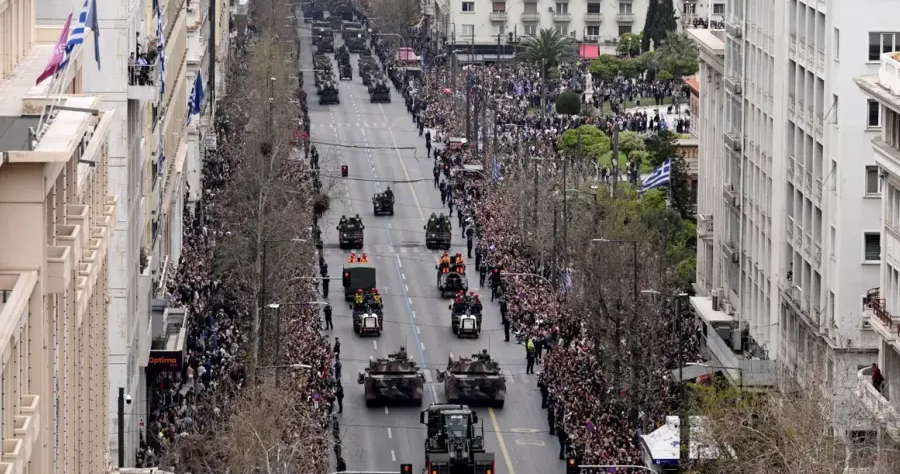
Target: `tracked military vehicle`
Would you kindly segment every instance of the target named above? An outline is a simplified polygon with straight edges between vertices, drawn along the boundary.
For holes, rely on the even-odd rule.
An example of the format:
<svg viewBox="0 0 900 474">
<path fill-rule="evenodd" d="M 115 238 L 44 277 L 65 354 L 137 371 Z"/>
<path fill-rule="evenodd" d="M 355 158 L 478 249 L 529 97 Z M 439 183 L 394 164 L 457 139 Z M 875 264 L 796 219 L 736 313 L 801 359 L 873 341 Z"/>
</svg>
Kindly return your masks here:
<svg viewBox="0 0 900 474">
<path fill-rule="evenodd" d="M 364 85 L 369 86 L 371 82 L 371 78 L 376 74 L 380 76 L 380 69 L 375 59 L 370 56 L 365 57 L 360 57 L 358 61 L 358 68 L 360 76 Z"/>
<path fill-rule="evenodd" d="M 327 35 L 333 35 L 330 24 L 328 22 L 322 21 L 321 22 L 317 21 L 312 24 L 311 33 L 313 45 L 318 45 L 321 38 Z"/>
<path fill-rule="evenodd" d="M 330 53 L 335 53 L 334 38 L 330 32 L 326 35 L 320 37 L 316 45 L 317 54 Z"/>
<path fill-rule="evenodd" d="M 320 105 L 340 104 L 337 84 L 331 81 L 322 83 L 318 88 L 319 98 Z"/>
<path fill-rule="evenodd" d="M 423 399 L 425 378 L 421 369 L 412 358 L 407 355 L 405 349 L 401 347 L 401 350 L 393 354 L 389 354 L 387 358 L 379 358 L 369 357 L 369 367 L 358 373 L 357 383 L 364 386 L 366 406 L 371 407 L 378 404 L 411 402 L 420 405 Z"/>
<path fill-rule="evenodd" d="M 390 103 L 391 101 L 390 87 L 384 80 L 378 80 L 369 86 L 370 99 L 371 103 Z"/>
<path fill-rule="evenodd" d="M 454 358 L 452 354 L 449 356 L 447 369 L 443 371 L 438 371 L 438 381 L 445 383 L 445 394 L 449 403 L 457 403 L 461 401 L 490 404 L 500 408 L 504 407 L 506 392 L 506 384 L 498 363 L 492 359 L 485 348 L 481 353 L 466 357 Z"/>
<path fill-rule="evenodd" d="M 350 53 L 358 53 L 367 49 L 366 42 L 366 35 L 365 31 L 358 27 L 350 27 L 345 25 L 342 33 L 344 41 L 348 48 Z"/>
<path fill-rule="evenodd" d="M 477 414 L 464 405 L 442 404 L 431 404 L 428 409 L 420 413 L 420 423 L 427 425 L 427 438 L 425 442 L 425 452 L 426 472 L 430 474 L 494 474 L 495 470 L 494 454 L 485 452 L 485 442 L 483 424 L 479 423 Z"/>
</svg>

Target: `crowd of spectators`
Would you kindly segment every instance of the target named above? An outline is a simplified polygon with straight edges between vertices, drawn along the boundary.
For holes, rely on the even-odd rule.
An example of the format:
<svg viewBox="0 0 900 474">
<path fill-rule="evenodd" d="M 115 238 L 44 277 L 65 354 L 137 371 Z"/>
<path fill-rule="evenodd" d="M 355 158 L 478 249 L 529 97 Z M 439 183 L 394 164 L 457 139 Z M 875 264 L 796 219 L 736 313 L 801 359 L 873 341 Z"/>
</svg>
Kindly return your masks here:
<svg viewBox="0 0 900 474">
<path fill-rule="evenodd" d="M 551 275 L 525 249 L 520 237 L 517 195 L 497 191 L 486 183 L 508 168 L 522 166 L 526 157 L 553 157 L 561 134 L 571 128 L 591 123 L 608 132 L 613 128 L 651 133 L 660 129 L 662 109 L 653 113 L 629 111 L 618 105 L 645 99 L 663 109 L 666 98 L 681 94 L 680 86 L 663 82 L 607 81 L 591 82 L 582 63 L 561 65 L 561 80 L 551 81 L 546 92 L 550 103 L 549 113 L 541 113 L 539 71 L 524 63 L 467 66 L 454 80 L 438 54 L 438 59 L 425 63 L 425 74 L 410 79 L 398 68 L 391 71 L 413 117 L 436 141 L 447 143 L 450 137 L 466 137 L 466 96 L 448 85 L 454 83 L 475 92 L 468 102 L 484 101 L 496 114 L 496 146 L 498 161 L 482 180 L 454 180 L 447 175 L 450 202 L 478 228 L 477 259 L 506 273 Z M 541 366 L 541 384 L 546 393 L 551 432 L 560 435 L 561 454 L 579 454 L 585 463 L 622 464 L 643 464 L 637 438 L 644 428 L 661 421 L 667 413 L 675 385 L 668 373 L 678 360 L 698 360 L 698 342 L 691 317 L 684 312 L 674 316 L 671 306 L 660 313 L 662 329 L 674 335 L 676 319 L 680 318 L 680 343 L 672 343 L 654 375 L 659 381 L 659 391 L 637 411 L 619 400 L 624 395 L 604 385 L 601 361 L 605 352 L 585 330 L 580 317 L 568 313 L 565 298 L 558 288 L 532 277 L 507 276 L 493 289 L 500 294 L 504 325 L 511 325 L 519 342 L 537 347 L 536 359 Z M 592 84 L 595 109 L 603 110 L 603 103 L 613 103 L 612 112 L 577 116 L 554 114 L 552 104 L 558 93 L 567 90 L 584 91 L 583 84 Z M 485 162 L 476 143 L 465 147 L 436 151 L 435 185 L 442 167 Z M 541 162 L 542 172 L 555 173 L 554 162 Z"/>
<path fill-rule="evenodd" d="M 226 197 L 234 172 L 241 166 L 242 157 L 226 144 L 242 139 L 248 116 L 238 107 L 229 107 L 227 103 L 218 110 L 216 125 L 219 153 L 208 152 L 204 158 L 201 196 L 192 210 L 188 204 L 185 209 L 183 245 L 178 265 L 170 269 L 165 298 L 169 307 L 185 307 L 189 316 L 182 371 L 158 373 L 149 379 L 149 415 L 145 438 L 142 432 L 137 467 L 157 466 L 161 463 L 178 464 L 178 456 L 167 456 L 179 440 L 194 434 L 207 435 L 228 417 L 229 401 L 241 396 L 241 390 L 246 384 L 246 366 L 252 298 L 245 297 L 252 292 L 240 287 L 235 279 L 217 278 L 213 273 L 213 264 L 219 244 L 230 235 L 224 224 Z M 324 431 L 330 420 L 331 406 L 335 393 L 332 350 L 320 334 L 321 324 L 318 305 L 288 307 L 281 316 L 283 340 L 278 365 L 303 364 L 311 369 L 279 371 L 278 377 L 304 377 L 300 392 L 295 394 L 298 409 L 306 410 Z M 297 169 L 288 169 L 286 179 L 300 186 L 310 179 L 309 164 L 304 160 L 290 160 Z M 326 436 L 313 437 L 315 446 L 306 446 L 308 458 L 327 465 Z M 317 297 L 313 285 L 293 285 L 296 301 L 315 301 Z M 298 120 L 304 128 L 309 123 L 305 94 L 297 93 L 300 104 Z M 240 43 L 232 53 L 238 57 L 248 54 L 246 46 L 252 43 L 252 37 L 249 43 Z M 312 274 L 314 266 L 311 261 L 306 271 Z"/>
</svg>

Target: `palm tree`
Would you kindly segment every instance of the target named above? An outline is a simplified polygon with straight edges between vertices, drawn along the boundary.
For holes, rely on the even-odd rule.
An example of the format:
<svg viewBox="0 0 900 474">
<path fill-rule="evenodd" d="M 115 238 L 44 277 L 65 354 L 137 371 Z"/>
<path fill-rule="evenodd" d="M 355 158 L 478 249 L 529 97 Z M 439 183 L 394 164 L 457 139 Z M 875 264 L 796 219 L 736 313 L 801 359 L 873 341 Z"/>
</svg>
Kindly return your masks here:
<svg viewBox="0 0 900 474">
<path fill-rule="evenodd" d="M 696 71 L 693 66 L 699 54 L 698 45 L 690 38 L 686 32 L 669 32 L 666 37 L 660 51 L 661 54 L 670 67 L 670 71 L 677 79 L 685 75 L 691 75 Z"/>
<path fill-rule="evenodd" d="M 550 68 L 558 65 L 561 60 L 571 55 L 573 42 L 572 38 L 555 29 L 541 29 L 537 35 L 531 35 L 525 41 L 524 58 L 528 61 L 541 66 L 542 92 L 541 98 L 542 106 L 542 113 L 546 113 L 546 99 L 547 79 Z"/>
</svg>

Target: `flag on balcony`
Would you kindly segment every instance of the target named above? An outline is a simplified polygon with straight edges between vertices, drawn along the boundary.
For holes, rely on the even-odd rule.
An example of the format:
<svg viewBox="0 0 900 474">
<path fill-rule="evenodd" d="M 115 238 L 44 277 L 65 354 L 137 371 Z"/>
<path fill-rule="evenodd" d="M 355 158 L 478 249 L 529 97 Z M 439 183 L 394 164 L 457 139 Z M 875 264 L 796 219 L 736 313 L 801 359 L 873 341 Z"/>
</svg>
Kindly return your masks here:
<svg viewBox="0 0 900 474">
<path fill-rule="evenodd" d="M 65 23 L 58 40 L 52 51 L 51 56 L 43 72 L 38 77 L 36 81 L 36 86 L 49 77 L 53 76 L 59 69 L 65 58 L 65 54 L 66 38 L 68 37 L 72 14 L 70 14 Z"/>
<path fill-rule="evenodd" d="M 160 94 L 164 96 L 165 90 L 165 45 L 163 23 L 160 8 L 159 1 L 154 2 L 155 13 L 157 20 L 157 34 L 158 40 L 157 44 L 158 52 L 158 57 L 160 76 Z"/>
<path fill-rule="evenodd" d="M 65 57 L 63 63 L 60 64 L 60 68 L 64 68 L 67 64 L 75 48 L 84 43 L 85 32 L 88 27 L 94 32 L 94 40 L 95 58 L 99 70 L 100 65 L 99 44 L 99 29 L 97 23 L 96 0 L 85 0 L 76 24 L 69 34 L 65 49 Z"/>
<path fill-rule="evenodd" d="M 203 88 L 202 73 L 198 72 L 189 98 L 187 123 L 190 123 L 191 116 L 197 114 L 201 113 L 202 104 L 205 98 L 205 92 Z"/>
<path fill-rule="evenodd" d="M 642 185 L 639 191 L 641 195 L 652 189 L 654 189 L 669 185 L 671 173 L 671 160 L 667 159 L 664 163 L 643 180 Z"/>
</svg>

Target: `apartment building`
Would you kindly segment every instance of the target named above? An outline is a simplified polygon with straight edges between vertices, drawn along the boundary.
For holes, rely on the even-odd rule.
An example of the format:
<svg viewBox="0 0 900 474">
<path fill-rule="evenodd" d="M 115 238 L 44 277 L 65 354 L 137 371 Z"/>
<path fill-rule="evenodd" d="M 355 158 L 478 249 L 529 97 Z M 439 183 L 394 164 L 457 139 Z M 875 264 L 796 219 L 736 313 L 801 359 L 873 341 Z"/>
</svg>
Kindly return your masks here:
<svg viewBox="0 0 900 474">
<path fill-rule="evenodd" d="M 873 110 L 873 124 L 876 115 L 883 129 L 871 141 L 874 152 L 868 160 L 874 163 L 878 189 L 882 196 L 880 225 L 877 229 L 880 236 L 880 285 L 869 291 L 864 319 L 877 335 L 878 363 L 884 382 L 879 386 L 873 383 L 871 366 L 860 369 L 857 376 L 857 394 L 870 414 L 882 422 L 878 428 L 879 433 L 889 435 L 895 443 L 900 443 L 900 53 L 880 52 L 883 46 L 879 46 L 879 70 L 874 74 L 857 77 L 855 81 L 862 92 L 877 105 L 877 111 Z"/>
<path fill-rule="evenodd" d="M 509 38 L 516 42 L 543 29 L 556 29 L 580 42 L 601 44 L 600 53 L 614 55 L 617 39 L 626 33 L 640 33 L 643 29 L 649 0 L 496 0 L 489 2 L 477 2 L 473 0 L 434 0 L 434 4 L 425 10 L 433 20 L 434 32 L 448 40 L 453 48 L 462 51 L 459 57 L 462 61 L 471 60 L 493 60 L 497 53 L 510 55 Z M 704 0 L 674 0 L 677 17 L 688 24 L 695 18 L 721 20 L 725 10 L 725 0 L 716 1 Z M 474 59 L 464 55 L 467 47 L 470 55 L 474 52 Z"/>
<path fill-rule="evenodd" d="M 109 159 L 109 136 L 116 112 L 103 109 L 99 97 L 51 95 L 57 108 L 42 120 L 51 80 L 35 87 L 60 34 L 60 28 L 35 28 L 30 12 L 33 7 L 31 0 L 7 0 L 0 14 L 3 33 L 17 32 L 14 42 L 7 35 L 0 43 L 4 60 L 0 84 L 0 242 L 0 331 L 4 336 L 0 345 L 0 402 L 0 433 L 1 439 L 0 474 L 30 473 L 105 472 L 108 455 L 105 388 L 108 384 L 108 252 L 118 204 L 108 189 Z M 65 70 L 54 83 L 64 90 L 75 89 L 82 64 L 81 49 L 76 49 Z"/>
<path fill-rule="evenodd" d="M 696 311 L 711 330 L 707 338 L 722 365 L 739 364 L 742 375 L 752 374 L 770 384 L 792 380 L 808 390 L 811 383 L 823 384 L 831 394 L 844 432 L 865 432 L 871 429 L 870 419 L 861 415 L 854 394 L 859 370 L 874 361 L 878 340 L 863 310 L 870 289 L 878 286 L 882 258 L 881 189 L 876 162 L 860 155 L 858 145 L 874 138 L 881 126 L 881 109 L 854 84 L 853 77 L 877 72 L 880 54 L 900 50 L 900 37 L 891 31 L 889 17 L 900 12 L 897 5 L 874 1 L 804 0 L 749 2 L 740 0 L 728 3 L 725 16 L 724 151 L 720 162 L 703 166 L 700 179 L 705 198 L 700 211 Z"/>
<path fill-rule="evenodd" d="M 109 370 L 107 430 L 113 460 L 118 460 L 118 389 L 123 386 L 133 402 L 127 405 L 122 427 L 125 434 L 125 466 L 132 466 L 147 413 L 147 369 L 151 343 L 151 304 L 159 293 L 166 275 L 177 263 L 180 254 L 187 154 L 187 101 L 192 84 L 187 78 L 187 0 L 160 0 L 165 62 L 165 87 L 162 91 L 157 17 L 153 0 L 127 1 L 98 1 L 98 21 L 102 67 L 84 67 L 74 91 L 100 97 L 105 108 L 115 111 L 118 118 L 112 125 L 109 148 L 110 162 L 109 182 L 110 192 L 121 197 L 109 253 Z M 74 6 L 76 18 L 82 3 L 69 0 L 36 0 L 35 15 L 39 25 L 61 25 Z M 135 61 L 143 55 L 148 65 L 137 66 Z"/>
</svg>

